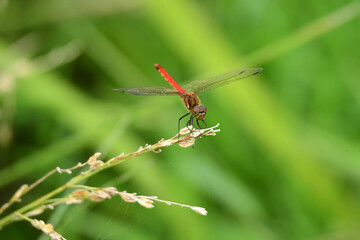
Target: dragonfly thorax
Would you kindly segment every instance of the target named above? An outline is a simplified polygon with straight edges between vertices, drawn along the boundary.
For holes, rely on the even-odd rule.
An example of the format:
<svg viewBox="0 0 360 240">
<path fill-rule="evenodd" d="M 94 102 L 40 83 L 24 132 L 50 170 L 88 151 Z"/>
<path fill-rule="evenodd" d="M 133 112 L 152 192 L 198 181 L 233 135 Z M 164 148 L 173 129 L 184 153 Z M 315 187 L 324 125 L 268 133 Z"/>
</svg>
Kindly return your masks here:
<svg viewBox="0 0 360 240">
<path fill-rule="evenodd" d="M 200 105 L 200 100 L 196 94 L 194 93 L 188 93 L 180 95 L 184 104 L 185 107 L 191 112 L 195 105 Z"/>
</svg>

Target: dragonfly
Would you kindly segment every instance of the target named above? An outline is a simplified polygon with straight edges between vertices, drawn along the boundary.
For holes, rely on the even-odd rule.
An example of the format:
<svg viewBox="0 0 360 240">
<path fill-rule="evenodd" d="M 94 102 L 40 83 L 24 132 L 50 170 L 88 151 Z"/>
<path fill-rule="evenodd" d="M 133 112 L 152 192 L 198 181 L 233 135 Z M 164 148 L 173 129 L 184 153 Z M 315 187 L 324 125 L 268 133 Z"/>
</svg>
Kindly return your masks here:
<svg viewBox="0 0 360 240">
<path fill-rule="evenodd" d="M 162 87 L 141 87 L 123 88 L 113 89 L 116 91 L 134 95 L 153 95 L 170 96 L 168 95 L 180 96 L 184 105 L 189 112 L 178 119 L 178 132 L 180 137 L 180 123 L 182 119 L 189 115 L 191 115 L 186 125 L 191 133 L 190 125 L 196 129 L 194 125 L 194 120 L 196 120 L 197 128 L 202 129 L 198 121 L 202 121 L 207 129 L 207 126 L 204 119 L 208 109 L 203 105 L 201 105 L 198 95 L 199 94 L 206 92 L 241 79 L 247 78 L 255 75 L 259 73 L 264 69 L 260 68 L 244 68 L 229 72 L 210 78 L 203 80 L 195 80 L 183 85 L 182 87 L 167 73 L 163 67 L 158 64 L 154 64 L 155 67 L 169 84 L 173 87 L 172 88 Z"/>
</svg>

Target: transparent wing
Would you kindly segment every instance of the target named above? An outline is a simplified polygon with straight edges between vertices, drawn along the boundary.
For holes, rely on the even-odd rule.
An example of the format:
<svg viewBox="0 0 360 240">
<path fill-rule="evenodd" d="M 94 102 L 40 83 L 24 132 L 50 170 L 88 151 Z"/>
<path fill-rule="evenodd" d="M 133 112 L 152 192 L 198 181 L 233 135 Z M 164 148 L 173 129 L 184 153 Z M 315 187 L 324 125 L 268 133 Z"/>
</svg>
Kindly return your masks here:
<svg viewBox="0 0 360 240">
<path fill-rule="evenodd" d="M 124 92 L 124 93 L 136 95 L 178 95 L 178 92 L 175 90 L 170 88 L 162 87 L 139 87 L 135 88 L 123 88 L 113 89 L 116 91 Z"/>
<path fill-rule="evenodd" d="M 242 79 L 255 75 L 261 72 L 263 68 L 243 68 L 245 69 L 241 69 L 226 73 L 207 79 L 203 80 L 195 80 L 189 83 L 182 86 L 185 90 L 189 92 L 202 93 L 216 88 L 233 82 Z"/>
</svg>

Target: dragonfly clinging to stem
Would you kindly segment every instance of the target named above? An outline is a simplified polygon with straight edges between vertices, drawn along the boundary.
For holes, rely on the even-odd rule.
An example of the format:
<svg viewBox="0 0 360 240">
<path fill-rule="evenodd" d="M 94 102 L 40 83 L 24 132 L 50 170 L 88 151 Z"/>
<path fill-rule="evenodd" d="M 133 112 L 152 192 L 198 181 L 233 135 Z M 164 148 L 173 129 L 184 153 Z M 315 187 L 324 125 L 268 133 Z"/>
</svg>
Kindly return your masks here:
<svg viewBox="0 0 360 240">
<path fill-rule="evenodd" d="M 180 133 L 180 123 L 183 118 L 189 115 L 191 115 L 186 125 L 191 132 L 190 126 L 194 126 L 194 118 L 196 121 L 197 126 L 201 129 L 198 121 L 201 121 L 207 126 L 204 120 L 207 110 L 205 106 L 200 104 L 199 94 L 236 81 L 242 79 L 255 75 L 261 72 L 263 68 L 245 68 L 229 72 L 210 78 L 203 80 L 194 80 L 180 87 L 170 75 L 159 64 L 155 64 L 156 68 L 165 79 L 173 88 L 159 87 L 145 87 L 123 88 L 114 89 L 114 90 L 135 95 L 176 95 L 180 96 L 188 112 L 178 119 L 178 129 Z"/>
</svg>

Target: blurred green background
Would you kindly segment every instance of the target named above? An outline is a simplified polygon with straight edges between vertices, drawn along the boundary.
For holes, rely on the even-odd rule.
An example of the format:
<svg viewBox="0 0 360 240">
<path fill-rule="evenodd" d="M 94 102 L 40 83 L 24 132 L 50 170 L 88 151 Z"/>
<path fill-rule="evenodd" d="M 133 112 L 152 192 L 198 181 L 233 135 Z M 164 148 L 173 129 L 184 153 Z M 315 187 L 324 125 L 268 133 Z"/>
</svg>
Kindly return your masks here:
<svg viewBox="0 0 360 240">
<path fill-rule="evenodd" d="M 220 123 L 221 132 L 216 136 L 197 140 L 194 148 L 169 147 L 159 154 L 152 153 L 136 158 L 91 178 L 86 184 L 93 186 L 116 186 L 119 190 L 157 196 L 162 199 L 207 208 L 208 216 L 201 216 L 187 209 L 155 203 L 155 208 L 150 210 L 117 198 L 99 203 L 89 203 L 76 206 L 62 206 L 37 217 L 53 224 L 58 232 L 68 239 L 308 239 L 316 240 L 360 239 L 360 67 L 360 5 L 359 1 L 261 0 L 248 1 L 226 0 L 171 0 L 104 0 L 46 0 L 16 1 L 0 0 L 0 145 L 0 204 L 6 202 L 21 184 L 33 182 L 57 166 L 65 168 L 87 160 L 94 152 L 100 151 L 104 160 L 122 153 L 134 152 L 142 145 L 173 137 L 177 132 L 177 119 L 186 112 L 178 97 L 150 97 L 134 96 L 113 92 L 113 88 L 143 86 L 169 86 L 152 65 L 159 63 L 180 83 L 188 80 L 205 78 L 243 67 L 264 67 L 263 72 L 256 77 L 240 81 L 201 95 L 202 102 L 208 109 L 206 120 L 208 127 Z M 25 221 L 9 225 L 0 231 L 1 239 L 47 239 Z M 65 182 L 70 177 L 63 174 L 49 179 L 25 197 L 22 204 L 31 201 Z"/>
</svg>

